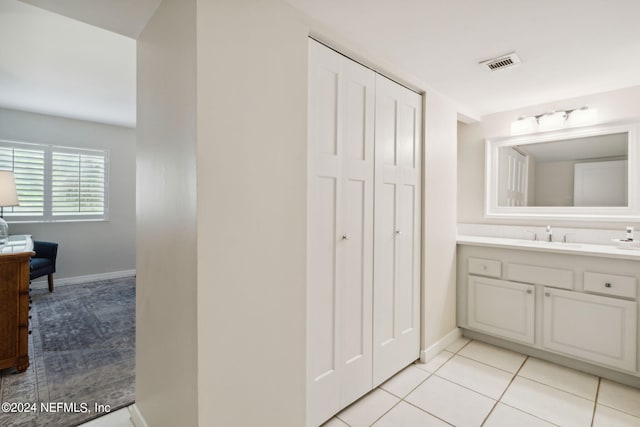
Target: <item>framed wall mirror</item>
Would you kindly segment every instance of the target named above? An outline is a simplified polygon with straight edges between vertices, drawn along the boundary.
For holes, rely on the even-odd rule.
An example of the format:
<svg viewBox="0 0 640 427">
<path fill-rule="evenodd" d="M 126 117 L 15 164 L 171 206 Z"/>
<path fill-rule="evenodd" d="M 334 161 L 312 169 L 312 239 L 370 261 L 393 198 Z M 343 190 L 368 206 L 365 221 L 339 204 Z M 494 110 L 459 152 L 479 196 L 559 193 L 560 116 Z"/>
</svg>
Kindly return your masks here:
<svg viewBox="0 0 640 427">
<path fill-rule="evenodd" d="M 485 198 L 485 213 L 487 217 L 545 219 L 563 219 L 617 221 L 640 220 L 640 155 L 637 124 L 624 124 L 573 129 L 490 140 L 486 141 Z"/>
</svg>

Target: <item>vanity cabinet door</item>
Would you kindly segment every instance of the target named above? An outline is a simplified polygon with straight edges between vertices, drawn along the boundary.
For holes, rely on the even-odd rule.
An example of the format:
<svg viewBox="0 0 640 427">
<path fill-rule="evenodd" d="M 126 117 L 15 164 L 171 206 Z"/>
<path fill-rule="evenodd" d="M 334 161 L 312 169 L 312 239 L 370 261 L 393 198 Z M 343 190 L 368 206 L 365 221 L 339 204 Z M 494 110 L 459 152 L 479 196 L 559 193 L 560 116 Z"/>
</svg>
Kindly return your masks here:
<svg viewBox="0 0 640 427">
<path fill-rule="evenodd" d="M 534 344 L 534 320 L 535 286 L 514 282 L 479 277 L 470 275 L 468 279 L 468 324 L 470 328 L 494 335 L 529 344 Z"/>
<path fill-rule="evenodd" d="M 597 363 L 631 371 L 636 370 L 636 319 L 637 303 L 632 301 L 573 292 L 550 288 L 544 288 L 543 343 L 544 348 Z"/>
</svg>

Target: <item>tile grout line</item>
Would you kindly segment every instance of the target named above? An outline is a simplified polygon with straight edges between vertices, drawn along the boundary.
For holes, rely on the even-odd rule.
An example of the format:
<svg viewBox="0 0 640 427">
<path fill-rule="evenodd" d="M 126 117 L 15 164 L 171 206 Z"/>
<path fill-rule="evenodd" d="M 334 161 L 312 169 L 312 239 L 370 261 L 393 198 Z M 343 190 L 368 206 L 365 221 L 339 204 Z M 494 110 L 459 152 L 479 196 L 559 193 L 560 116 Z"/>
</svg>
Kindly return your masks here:
<svg viewBox="0 0 640 427">
<path fill-rule="evenodd" d="M 599 377 L 599 384 L 597 396 L 596 403 L 606 407 L 630 416 L 640 419 L 640 416 L 637 415 L 633 413 L 627 411 L 627 410 L 615 407 L 609 404 L 603 403 L 598 402 L 600 388 L 600 384 L 602 380 L 606 380 L 608 379 L 601 377 Z M 612 380 L 607 380 L 609 381 L 614 381 Z"/>
<path fill-rule="evenodd" d="M 594 421 L 595 421 L 595 417 L 597 405 L 599 394 L 602 377 L 598 377 L 598 381 L 595 398 L 594 397 L 594 402 L 592 416 L 590 427 L 593 427 Z"/>
<path fill-rule="evenodd" d="M 456 356 L 456 354 L 454 353 L 448 352 L 452 354 L 451 356 L 446 359 L 443 363 L 434 370 L 433 371 L 429 371 L 425 369 L 417 367 L 416 365 L 416 368 L 428 373 L 431 375 L 435 375 L 438 370 L 440 369 L 448 362 Z"/>
<path fill-rule="evenodd" d="M 454 354 L 454 355 L 457 354 L 463 349 L 467 346 L 472 342 L 474 341 L 474 340 L 467 338 L 463 336 L 462 338 L 470 340 L 466 343 L 455 352 L 453 352 L 449 351 L 450 352 Z M 444 349 L 448 351 L 448 350 L 446 348 Z"/>
<path fill-rule="evenodd" d="M 335 418 L 339 420 L 344 423 L 347 427 L 352 427 L 351 425 L 341 418 L 340 418 L 338 414 L 335 414 L 333 418 Z M 324 423 L 323 422 L 323 426 L 325 423 L 331 421 L 331 418 Z M 321 427 L 322 427 L 322 425 L 320 426 Z"/>
<path fill-rule="evenodd" d="M 559 425 L 553 422 L 546 419 L 544 419 L 539 416 L 535 414 L 533 414 L 524 410 L 511 405 L 500 401 L 499 403 L 503 405 L 530 416 L 542 421 L 550 425 L 558 427 L 563 427 Z"/>
<path fill-rule="evenodd" d="M 603 406 L 621 413 L 640 419 L 640 417 L 632 413 L 628 412 L 625 410 L 614 407 L 613 406 L 602 403 L 597 403 Z"/>
<path fill-rule="evenodd" d="M 403 402 L 403 399 L 400 398 L 394 405 L 377 418 L 370 424 L 369 425 L 369 426 L 373 426 L 376 423 L 382 418 L 386 415 L 401 402 Z M 389 393 L 393 396 L 397 397 L 397 396 L 391 393 Z"/>
<path fill-rule="evenodd" d="M 465 359 L 473 361 L 492 368 L 497 369 L 503 372 L 514 375 L 514 372 L 508 371 L 506 370 L 490 364 L 461 354 L 456 355 Z M 526 362 L 526 358 L 530 356 L 526 356 L 525 360 Z"/>
<path fill-rule="evenodd" d="M 408 401 L 404 400 L 402 401 L 413 407 L 437 419 L 449 425 L 454 426 L 451 423 L 431 413 Z"/>
<path fill-rule="evenodd" d="M 394 407 L 398 405 L 401 401 L 431 416 L 440 420 L 449 425 L 453 425 L 445 420 L 423 409 L 418 406 L 413 404 L 405 399 L 414 391 L 420 386 L 424 383 L 430 378 L 438 375 L 435 375 L 435 372 L 423 371 L 430 373 L 427 377 L 416 386 L 399 401 Z M 448 361 L 452 359 L 455 354 L 454 352 L 453 355 L 446 360 L 436 371 L 446 364 Z"/>
<path fill-rule="evenodd" d="M 481 427 L 484 426 L 484 425 L 495 409 L 504 396 L 507 391 L 529 358 L 529 356 L 527 355 L 516 372 L 517 373 L 514 373 L 509 383 L 505 388 L 498 399 L 497 399 L 489 412 L 485 417 L 482 423 L 481 422 Z"/>
<path fill-rule="evenodd" d="M 378 389 L 382 390 L 400 399 L 398 402 L 397 402 L 389 409 L 376 419 L 370 426 L 372 426 L 379 421 L 393 409 L 397 406 L 402 402 L 404 402 L 418 409 L 423 412 L 440 420 L 450 425 L 452 425 L 444 420 L 416 406 L 405 400 L 406 399 L 395 394 L 382 388 L 382 386 L 378 386 Z M 435 372 L 423 370 L 423 371 L 428 373 L 429 375 L 423 380 L 409 391 L 405 396 L 406 397 L 408 396 L 427 380 L 435 375 Z M 448 362 L 460 351 L 469 344 L 473 340 L 470 340 L 466 343 L 455 352 L 452 352 L 446 349 L 442 350 L 452 353 L 452 356 L 448 358 L 444 363 L 435 370 L 436 371 L 446 364 Z M 415 365 L 415 361 L 413 364 L 408 366 L 404 370 L 411 366 Z M 341 421 L 345 421 L 341 419 Z"/>
<path fill-rule="evenodd" d="M 371 423 L 370 426 L 372 426 L 376 423 L 383 417 L 387 414 L 394 408 L 399 405 L 400 402 L 404 402 L 404 398 L 390 391 L 385 389 L 382 387 L 385 383 L 393 378 L 400 373 L 415 365 L 416 363 L 415 361 L 410 365 L 409 365 L 379 386 L 376 388 L 384 391 L 400 399 L 394 405 L 385 412 Z M 405 396 L 405 398 L 434 374 L 427 371 L 421 370 L 424 372 L 428 373 L 429 375 L 417 385 L 408 392 Z M 420 369 L 419 367 L 415 369 Z"/>
<path fill-rule="evenodd" d="M 573 396 L 576 397 L 589 401 L 591 401 L 591 399 L 585 397 L 560 388 L 554 386 L 522 375 L 521 377 L 527 380 L 553 389 Z M 599 385 L 599 376 L 598 378 L 598 387 Z"/>
</svg>

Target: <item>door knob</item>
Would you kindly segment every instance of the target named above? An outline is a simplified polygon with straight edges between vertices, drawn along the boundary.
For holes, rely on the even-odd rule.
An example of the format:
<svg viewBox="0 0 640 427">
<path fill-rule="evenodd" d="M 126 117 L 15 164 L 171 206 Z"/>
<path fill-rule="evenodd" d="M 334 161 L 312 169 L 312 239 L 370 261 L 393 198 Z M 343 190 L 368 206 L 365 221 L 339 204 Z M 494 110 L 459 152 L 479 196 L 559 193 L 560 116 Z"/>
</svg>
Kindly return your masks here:
<svg viewBox="0 0 640 427">
<path fill-rule="evenodd" d="M 344 240 L 348 240 L 348 236 L 346 235 L 342 235 L 341 239 Z"/>
</svg>

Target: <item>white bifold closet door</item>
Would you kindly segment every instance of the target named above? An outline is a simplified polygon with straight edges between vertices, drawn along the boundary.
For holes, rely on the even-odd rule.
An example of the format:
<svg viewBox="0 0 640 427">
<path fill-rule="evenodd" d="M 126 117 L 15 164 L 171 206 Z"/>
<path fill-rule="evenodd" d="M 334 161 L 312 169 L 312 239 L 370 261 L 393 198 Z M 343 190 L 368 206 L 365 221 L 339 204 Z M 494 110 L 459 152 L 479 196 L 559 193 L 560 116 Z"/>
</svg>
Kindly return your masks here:
<svg viewBox="0 0 640 427">
<path fill-rule="evenodd" d="M 373 224 L 374 112 L 375 76 L 374 72 L 311 40 L 309 47 L 309 77 L 308 242 L 308 292 L 307 299 L 308 321 L 308 425 L 316 426 L 372 389 L 372 324 Z"/>
<path fill-rule="evenodd" d="M 312 40 L 309 46 L 309 111 L 307 275 L 308 426 L 317 426 L 419 357 L 420 284 L 421 116 L 421 96 Z"/>
<path fill-rule="evenodd" d="M 374 254 L 373 381 L 375 387 L 418 358 L 420 345 L 421 201 L 421 175 L 422 96 L 380 75 L 376 75 L 375 154 L 375 227 Z"/>
</svg>

